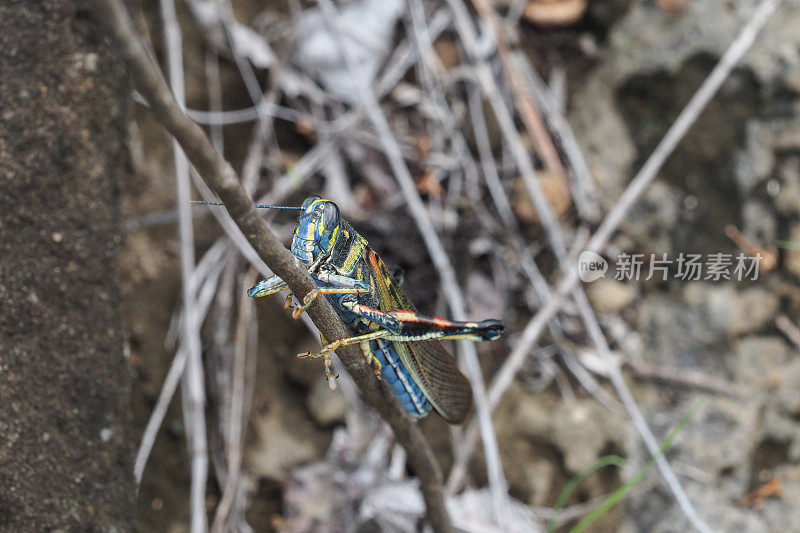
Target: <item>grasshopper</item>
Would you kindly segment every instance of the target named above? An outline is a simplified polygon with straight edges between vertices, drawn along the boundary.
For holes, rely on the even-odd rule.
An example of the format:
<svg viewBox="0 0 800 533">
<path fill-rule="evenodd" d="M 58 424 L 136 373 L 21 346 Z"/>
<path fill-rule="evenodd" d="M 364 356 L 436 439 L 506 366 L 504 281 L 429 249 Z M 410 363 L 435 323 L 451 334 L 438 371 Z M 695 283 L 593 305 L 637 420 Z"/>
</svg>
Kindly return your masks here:
<svg viewBox="0 0 800 533">
<path fill-rule="evenodd" d="M 322 350 L 316 354 L 306 353 L 297 357 L 324 358 L 326 376 L 331 387 L 335 389 L 335 377 L 331 371 L 331 354 L 341 346 L 358 344 L 368 363 L 374 366 L 378 378 L 385 380 L 406 412 L 416 418 L 424 416 L 433 408 L 449 423 L 456 424 L 463 421 L 470 409 L 472 394 L 469 382 L 458 369 L 454 359 L 437 340 L 446 339 L 464 339 L 477 342 L 498 339 L 505 326 L 500 320 L 485 320 L 481 322 L 459 322 L 420 314 L 382 260 L 340 214 L 339 207 L 333 202 L 312 194 L 303 202 L 299 219 L 293 233 L 291 251 L 308 269 L 318 287 L 307 294 L 293 311 L 293 317 L 298 318 L 319 295 L 325 295 L 353 336 L 328 343 L 322 338 Z M 290 289 L 279 276 L 272 276 L 261 281 L 247 291 L 250 297 L 262 297 Z M 286 299 L 287 308 L 291 305 L 292 293 Z"/>
</svg>

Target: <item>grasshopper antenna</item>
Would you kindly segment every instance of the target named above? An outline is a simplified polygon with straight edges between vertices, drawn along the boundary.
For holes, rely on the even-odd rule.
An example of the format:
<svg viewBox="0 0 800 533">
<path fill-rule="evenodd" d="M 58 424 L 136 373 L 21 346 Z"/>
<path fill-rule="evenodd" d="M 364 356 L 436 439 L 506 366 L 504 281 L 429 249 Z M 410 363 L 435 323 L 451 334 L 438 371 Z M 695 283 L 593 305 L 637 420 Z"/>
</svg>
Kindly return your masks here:
<svg viewBox="0 0 800 533">
<path fill-rule="evenodd" d="M 258 208 L 268 209 L 289 210 L 302 210 L 302 207 L 284 206 L 276 206 L 272 205 L 256 204 L 255 207 Z M 202 205 L 225 205 L 221 202 L 203 201 L 193 200 L 190 203 Z"/>
</svg>

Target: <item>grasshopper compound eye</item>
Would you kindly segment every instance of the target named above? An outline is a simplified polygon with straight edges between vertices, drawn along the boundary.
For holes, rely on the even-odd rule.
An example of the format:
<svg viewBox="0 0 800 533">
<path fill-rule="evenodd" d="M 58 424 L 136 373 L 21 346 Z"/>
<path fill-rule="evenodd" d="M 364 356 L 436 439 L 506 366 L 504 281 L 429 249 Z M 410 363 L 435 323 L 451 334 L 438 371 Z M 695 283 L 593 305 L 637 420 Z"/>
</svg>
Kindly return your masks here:
<svg viewBox="0 0 800 533">
<path fill-rule="evenodd" d="M 340 221 L 340 214 L 338 206 L 332 202 L 327 202 L 324 207 L 322 220 L 325 231 L 331 231 L 339 225 Z"/>
</svg>

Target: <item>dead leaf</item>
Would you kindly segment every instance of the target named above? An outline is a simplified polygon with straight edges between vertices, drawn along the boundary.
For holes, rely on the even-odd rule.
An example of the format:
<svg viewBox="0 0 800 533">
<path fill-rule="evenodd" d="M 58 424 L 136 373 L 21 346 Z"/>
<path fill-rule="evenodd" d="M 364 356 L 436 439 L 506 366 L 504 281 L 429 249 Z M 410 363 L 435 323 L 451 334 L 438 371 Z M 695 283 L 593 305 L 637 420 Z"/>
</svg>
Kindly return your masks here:
<svg viewBox="0 0 800 533">
<path fill-rule="evenodd" d="M 767 248 L 762 247 L 752 242 L 733 225 L 727 225 L 725 230 L 726 235 L 743 251 L 748 255 L 752 257 L 761 257 L 759 265 L 759 269 L 761 273 L 766 273 L 772 270 L 776 267 L 778 260 L 778 253 L 777 248 L 773 247 Z"/>
<path fill-rule="evenodd" d="M 416 181 L 416 186 L 419 192 L 423 194 L 428 194 L 434 197 L 439 198 L 444 195 L 445 191 L 437 179 L 439 172 L 435 167 L 429 167 Z"/>
<path fill-rule="evenodd" d="M 588 4 L 586 0 L 532 0 L 525 8 L 523 15 L 527 20 L 535 24 L 543 26 L 564 26 L 572 24 L 580 20 L 586 11 Z"/>
<path fill-rule="evenodd" d="M 690 7 L 691 0 L 658 0 L 658 4 L 661 9 L 667 14 L 674 17 L 681 15 L 681 14 Z"/>
<path fill-rule="evenodd" d="M 743 497 L 740 501 L 740 507 L 757 508 L 763 505 L 764 501 L 770 498 L 782 498 L 783 494 L 782 484 L 779 478 L 776 477 L 761 485 Z"/>
</svg>

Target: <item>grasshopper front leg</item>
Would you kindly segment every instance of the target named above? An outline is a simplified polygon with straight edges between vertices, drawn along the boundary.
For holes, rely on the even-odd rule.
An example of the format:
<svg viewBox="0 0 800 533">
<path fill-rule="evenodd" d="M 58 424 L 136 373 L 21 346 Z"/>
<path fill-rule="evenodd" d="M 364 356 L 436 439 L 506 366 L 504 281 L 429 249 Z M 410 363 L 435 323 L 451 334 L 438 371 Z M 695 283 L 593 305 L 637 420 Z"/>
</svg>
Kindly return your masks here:
<svg viewBox="0 0 800 533">
<path fill-rule="evenodd" d="M 302 303 L 296 307 L 292 314 L 296 320 L 313 302 L 320 294 L 352 294 L 365 293 L 370 291 L 370 286 L 364 281 L 332 273 L 328 271 L 320 271 L 315 276 L 317 280 L 335 286 L 331 287 L 318 288 L 311 291 L 304 297 Z"/>
<path fill-rule="evenodd" d="M 271 295 L 289 289 L 288 285 L 277 275 L 273 275 L 260 281 L 247 291 L 248 296 L 253 298 Z M 322 255 L 313 264 L 308 267 L 308 271 L 313 274 L 319 267 L 324 258 Z M 287 302 L 290 302 L 291 294 L 287 298 Z"/>
<path fill-rule="evenodd" d="M 253 298 L 262 297 L 277 293 L 289 289 L 288 285 L 279 277 L 276 274 L 268 278 L 261 280 L 247 291 L 248 296 Z"/>
</svg>

